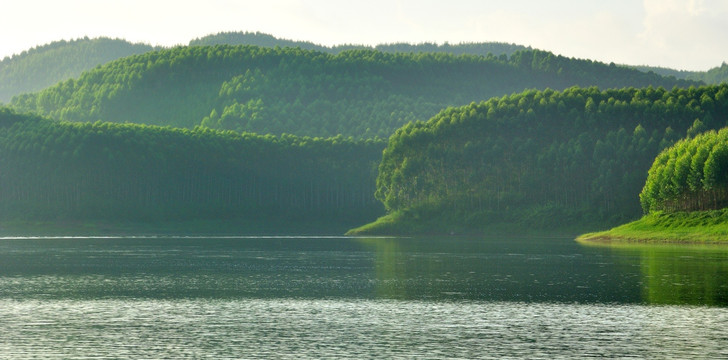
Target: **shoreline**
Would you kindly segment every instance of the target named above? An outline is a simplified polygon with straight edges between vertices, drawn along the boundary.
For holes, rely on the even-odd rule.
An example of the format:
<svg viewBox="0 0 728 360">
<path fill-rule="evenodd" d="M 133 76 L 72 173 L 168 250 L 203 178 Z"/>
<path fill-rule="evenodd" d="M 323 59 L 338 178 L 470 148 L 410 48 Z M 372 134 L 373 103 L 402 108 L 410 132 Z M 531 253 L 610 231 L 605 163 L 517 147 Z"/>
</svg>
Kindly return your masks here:
<svg viewBox="0 0 728 360">
<path fill-rule="evenodd" d="M 657 239 L 633 237 L 626 237 L 602 235 L 594 236 L 588 236 L 591 234 L 584 234 L 575 238 L 575 241 L 581 244 L 586 245 L 611 246 L 612 245 L 693 245 L 728 245 L 728 239 L 724 240 L 711 240 L 707 239 L 705 240 L 671 239 L 667 238 L 663 239 Z"/>
<path fill-rule="evenodd" d="M 728 209 L 719 210 L 669 213 L 659 212 L 648 214 L 638 220 L 618 226 L 606 231 L 587 233 L 576 237 L 575 241 L 588 244 L 679 244 L 693 245 L 708 244 L 728 245 Z"/>
<path fill-rule="evenodd" d="M 185 221 L 161 221 L 157 222 L 92 220 L 84 221 L 6 221 L 0 222 L 0 237 L 73 236 L 154 236 L 240 236 L 303 235 L 342 235 L 352 225 L 345 223 L 333 223 L 278 219 L 274 221 L 264 221 L 257 219 L 193 219 Z"/>
</svg>

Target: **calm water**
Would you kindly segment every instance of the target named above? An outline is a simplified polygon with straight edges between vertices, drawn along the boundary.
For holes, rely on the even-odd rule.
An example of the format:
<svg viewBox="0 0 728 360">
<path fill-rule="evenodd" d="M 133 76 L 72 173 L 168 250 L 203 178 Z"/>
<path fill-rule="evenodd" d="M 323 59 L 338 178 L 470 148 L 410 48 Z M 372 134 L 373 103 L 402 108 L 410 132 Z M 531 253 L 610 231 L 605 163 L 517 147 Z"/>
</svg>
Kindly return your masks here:
<svg viewBox="0 0 728 360">
<path fill-rule="evenodd" d="M 728 249 L 715 247 L 639 247 L 617 248 L 584 247 L 567 238 L 450 238 L 389 239 L 254 237 L 248 238 L 94 238 L 0 239 L 0 359 L 207 358 L 211 359 L 266 358 L 603 358 L 728 358 Z"/>
</svg>

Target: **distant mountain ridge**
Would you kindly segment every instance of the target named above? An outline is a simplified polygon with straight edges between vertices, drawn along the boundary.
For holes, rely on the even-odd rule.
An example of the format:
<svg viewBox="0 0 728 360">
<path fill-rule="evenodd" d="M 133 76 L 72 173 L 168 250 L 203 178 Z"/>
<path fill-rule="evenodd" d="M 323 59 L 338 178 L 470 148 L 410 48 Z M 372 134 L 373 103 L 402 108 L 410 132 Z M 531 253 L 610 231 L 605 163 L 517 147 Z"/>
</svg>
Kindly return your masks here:
<svg viewBox="0 0 728 360">
<path fill-rule="evenodd" d="M 83 72 L 115 59 L 160 49 L 146 44 L 134 44 L 122 39 L 99 38 L 91 39 L 87 37 L 69 41 L 63 40 L 36 47 L 0 61 L 0 103 L 8 103 L 13 96 L 23 93 L 38 91 L 64 80 L 77 77 Z M 409 44 L 405 43 L 381 44 L 373 47 L 361 45 L 338 45 L 329 47 L 306 41 L 296 41 L 277 38 L 271 35 L 258 32 L 222 32 L 191 40 L 189 46 L 224 45 L 253 45 L 272 48 L 277 47 L 297 47 L 302 49 L 337 54 L 344 51 L 370 49 L 386 52 L 422 53 L 448 53 L 456 55 L 501 56 L 509 57 L 518 51 L 533 50 L 528 46 L 493 42 L 452 44 L 446 43 L 440 45 L 433 43 Z M 673 76 L 677 79 L 700 81 L 710 84 L 717 84 L 728 80 L 728 67 L 724 64 L 705 72 L 693 72 L 646 66 L 629 66 L 644 72 L 653 72 L 662 76 Z"/>
<path fill-rule="evenodd" d="M 14 56 L 5 58 L 0 61 L 0 102 L 7 102 L 15 95 L 28 92 L 38 91 L 64 80 L 77 77 L 83 72 L 105 63 L 119 58 L 155 50 L 152 46 L 144 44 L 135 44 L 121 39 L 101 38 L 90 39 L 85 38 L 68 41 L 63 40 L 32 48 Z"/>
<path fill-rule="evenodd" d="M 692 71 L 676 70 L 668 68 L 645 66 L 631 66 L 634 68 L 644 72 L 649 72 L 651 71 L 662 76 L 672 76 L 678 79 L 692 80 L 705 82 L 707 84 L 718 84 L 728 82 L 728 65 L 724 61 L 721 66 L 713 68 L 707 71 Z"/>
<path fill-rule="evenodd" d="M 597 86 L 601 88 L 642 87 L 687 87 L 701 83 L 662 77 L 615 65 L 569 58 L 538 50 L 520 50 L 509 56 L 457 56 L 446 53 L 387 53 L 374 50 L 352 50 L 334 54 L 297 48 L 216 45 L 183 47 L 152 52 L 116 60 L 87 72 L 77 79 L 69 80 L 34 94 L 24 94 L 13 99 L 11 106 L 22 112 L 34 112 L 59 120 L 89 122 L 102 121 L 139 123 L 153 125 L 192 128 L 200 125 L 215 129 L 280 135 L 285 133 L 303 136 L 326 137 L 340 135 L 358 138 L 389 137 L 395 129 L 411 121 L 428 119 L 445 107 L 462 105 L 529 89 L 563 89 L 575 86 Z"/>
<path fill-rule="evenodd" d="M 411 52 L 418 53 L 422 52 L 435 53 L 448 53 L 456 55 L 471 55 L 486 56 L 490 54 L 496 56 L 504 55 L 509 56 L 517 51 L 526 50 L 533 50 L 529 47 L 513 44 L 494 42 L 477 43 L 469 42 L 454 44 L 445 43 L 441 45 L 433 43 L 425 43 L 413 44 L 401 42 L 372 46 L 349 44 L 337 45 L 329 47 L 306 41 L 297 41 L 277 38 L 268 34 L 257 32 L 223 32 L 191 40 L 189 46 L 232 45 L 254 45 L 264 47 L 299 47 L 306 50 L 312 50 L 336 54 L 350 50 L 376 50 L 391 53 L 403 52 L 407 53 Z"/>
<path fill-rule="evenodd" d="M 72 40 L 61 40 L 38 46 L 0 60 L 0 103 L 8 103 L 13 96 L 23 93 L 38 91 L 62 81 L 77 77 L 83 72 L 113 60 L 164 48 L 138 43 L 132 43 L 122 39 L 114 39 L 105 37 L 91 38 L 86 37 Z M 194 39 L 189 42 L 189 46 L 226 45 L 254 45 L 264 47 L 296 47 L 336 54 L 344 51 L 358 49 L 375 49 L 386 52 L 447 52 L 455 54 L 494 55 L 510 55 L 515 51 L 528 49 L 528 47 L 513 44 L 495 43 L 467 43 L 455 45 L 446 44 L 440 45 L 426 43 L 414 45 L 401 43 L 397 44 L 387 44 L 371 47 L 356 45 L 342 45 L 330 47 L 315 44 L 311 42 L 280 39 L 270 35 L 258 32 L 225 32 Z"/>
</svg>

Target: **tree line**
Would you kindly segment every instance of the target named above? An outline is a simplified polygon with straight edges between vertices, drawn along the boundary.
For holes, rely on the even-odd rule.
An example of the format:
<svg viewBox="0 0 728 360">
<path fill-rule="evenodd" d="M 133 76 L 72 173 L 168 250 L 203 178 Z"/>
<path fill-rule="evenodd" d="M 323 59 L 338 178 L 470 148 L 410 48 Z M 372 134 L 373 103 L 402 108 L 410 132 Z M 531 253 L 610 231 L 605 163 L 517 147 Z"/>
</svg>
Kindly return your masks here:
<svg viewBox="0 0 728 360">
<path fill-rule="evenodd" d="M 728 82 L 728 64 L 724 62 L 719 66 L 712 68 L 707 71 L 694 71 L 676 70 L 667 68 L 644 66 L 635 66 L 635 68 L 645 72 L 653 72 L 663 76 L 671 76 L 680 79 L 699 81 L 709 84 L 718 84 Z"/>
<path fill-rule="evenodd" d="M 648 172 L 646 183 L 640 195 L 640 200 L 645 213 L 660 211 L 672 212 L 679 211 L 696 211 L 721 209 L 728 206 L 728 129 L 724 128 L 717 132 L 713 130 L 678 142 L 658 155 Z"/>
<path fill-rule="evenodd" d="M 120 123 L 131 122 L 154 125 L 192 128 L 201 125 L 215 129 L 326 137 L 340 135 L 362 138 L 388 137 L 394 130 L 410 121 L 428 119 L 445 107 L 465 104 L 530 88 L 549 88 L 562 89 L 575 85 L 604 87 L 644 86 L 683 87 L 698 83 L 643 73 L 633 69 L 584 60 L 572 59 L 537 50 L 520 50 L 509 56 L 457 56 L 445 53 L 388 53 L 372 50 L 353 50 L 332 54 L 295 48 L 271 48 L 217 45 L 184 47 L 146 53 L 117 60 L 87 72 L 80 76 L 39 92 L 15 97 L 10 105 L 21 112 L 33 112 L 59 120 L 89 122 L 101 120 Z"/>
<path fill-rule="evenodd" d="M 277 38 L 269 34 L 258 32 L 221 32 L 194 39 L 188 43 L 192 46 L 237 45 L 252 45 L 264 47 L 290 47 L 336 54 L 350 50 L 375 50 L 392 53 L 426 52 L 431 53 L 441 52 L 457 55 L 469 55 L 486 56 L 493 55 L 497 56 L 504 55 L 509 56 L 518 50 L 529 50 L 532 48 L 520 45 L 496 42 L 475 43 L 469 42 L 454 44 L 447 43 L 441 44 L 424 42 L 415 44 L 405 43 L 391 43 L 372 46 L 350 44 L 336 45 L 330 47 L 316 44 L 309 41 L 297 41 Z"/>
<path fill-rule="evenodd" d="M 134 124 L 56 122 L 36 116 L 20 115 L 4 107 L 0 112 L 0 196 L 0 216 L 4 219 L 40 220 L 75 219 L 126 220 L 169 220 L 247 217 L 262 219 L 296 219 L 354 223 L 371 219 L 381 213 L 381 206 L 373 197 L 376 168 L 384 143 L 373 140 L 355 140 L 340 136 L 326 139 L 308 137 L 260 135 L 205 129 L 176 129 Z"/>
<path fill-rule="evenodd" d="M 638 196 L 644 184 L 647 173 L 657 154 L 683 137 L 726 126 L 728 118 L 728 85 L 666 89 L 658 87 L 600 90 L 596 88 L 570 88 L 563 91 L 528 91 L 456 108 L 446 109 L 428 121 L 411 123 L 396 131 L 389 141 L 379 168 L 376 196 L 390 213 L 401 212 L 424 219 L 445 216 L 453 222 L 473 227 L 482 227 L 495 222 L 506 221 L 538 226 L 556 226 L 575 223 L 620 223 L 639 216 L 642 212 Z"/>
</svg>

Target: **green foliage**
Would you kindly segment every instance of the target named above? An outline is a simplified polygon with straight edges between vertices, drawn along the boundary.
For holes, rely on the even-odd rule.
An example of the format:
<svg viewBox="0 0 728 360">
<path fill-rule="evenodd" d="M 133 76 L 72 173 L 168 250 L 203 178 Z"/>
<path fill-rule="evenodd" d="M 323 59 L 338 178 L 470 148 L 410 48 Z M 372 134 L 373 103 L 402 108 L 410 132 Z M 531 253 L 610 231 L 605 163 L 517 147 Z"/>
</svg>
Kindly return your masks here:
<svg viewBox="0 0 728 360">
<path fill-rule="evenodd" d="M 590 233 L 579 236 L 577 240 L 588 243 L 601 242 L 615 243 L 632 242 L 653 244 L 658 243 L 728 243 L 728 208 L 719 210 L 713 210 L 682 212 L 666 212 L 658 211 L 647 214 L 640 219 L 602 232 Z"/>
<path fill-rule="evenodd" d="M 0 102 L 8 102 L 13 96 L 23 93 L 37 91 L 65 80 L 79 76 L 82 72 L 116 59 L 153 50 L 152 46 L 141 44 L 133 44 L 123 40 L 104 38 L 89 39 L 89 38 L 67 41 L 58 41 L 42 46 L 34 48 L 12 57 L 7 57 L 0 62 Z"/>
<path fill-rule="evenodd" d="M 218 46 L 182 47 L 123 58 L 85 73 L 79 79 L 69 80 L 35 94 L 26 94 L 13 99 L 12 106 L 22 112 L 35 112 L 58 120 L 92 122 L 99 120 L 122 123 L 127 122 L 190 128 L 200 125 L 215 129 L 277 134 L 289 133 L 304 136 L 334 136 L 339 134 L 361 138 L 388 137 L 397 128 L 411 121 L 428 118 L 445 107 L 464 104 L 531 88 L 566 88 L 573 85 L 597 85 L 604 88 L 630 86 L 687 86 L 690 82 L 664 78 L 630 69 L 584 60 L 571 59 L 536 50 L 517 51 L 510 57 L 455 55 L 443 53 L 387 53 L 371 50 L 352 50 L 334 54 L 290 48 L 270 48 L 216 45 Z"/>
<path fill-rule="evenodd" d="M 440 213 L 458 214 L 460 224 L 470 223 L 482 228 L 501 221 L 521 223 L 525 226 L 558 226 L 577 223 L 615 223 L 634 218 L 641 214 L 638 195 L 645 182 L 645 176 L 653 161 L 677 175 L 663 182 L 670 186 L 645 188 L 660 196 L 675 197 L 679 188 L 693 184 L 722 184 L 724 156 L 701 152 L 696 153 L 715 164 L 715 169 L 705 173 L 703 164 L 693 164 L 693 156 L 654 157 L 663 149 L 698 127 L 712 129 L 724 126 L 728 115 L 728 99 L 722 96 L 728 85 L 668 90 L 657 87 L 600 91 L 596 88 L 570 88 L 564 91 L 529 91 L 443 111 L 428 121 L 411 123 L 397 130 L 390 139 L 380 164 L 376 196 L 390 212 L 402 212 L 424 206 L 439 208 Z M 710 107 L 703 108 L 700 98 L 712 98 Z M 655 179 L 664 176 L 653 167 L 649 175 Z M 550 224 L 538 224 L 537 220 L 547 218 Z"/>
<path fill-rule="evenodd" d="M 372 47 L 361 45 L 339 45 L 330 47 L 319 45 L 306 41 L 296 41 L 277 38 L 271 35 L 258 32 L 223 32 L 191 40 L 189 46 L 234 45 L 251 45 L 270 48 L 279 47 L 290 47 L 336 54 L 350 50 L 376 50 L 389 53 L 447 53 L 457 55 L 472 55 L 485 56 L 492 55 L 497 56 L 504 55 L 509 56 L 519 50 L 530 50 L 530 47 L 503 43 L 469 43 L 451 44 L 447 43 L 440 45 L 432 43 L 424 43 L 416 44 L 402 43 L 382 44 Z"/>
<path fill-rule="evenodd" d="M 718 209 L 725 207 L 728 203 L 728 129 L 723 129 L 717 132 L 711 131 L 681 141 L 659 154 L 649 170 L 647 180 L 640 196 L 642 206 L 645 212 L 663 211 L 667 212 Z"/>
<path fill-rule="evenodd" d="M 706 72 L 697 72 L 689 75 L 685 79 L 700 81 L 702 81 L 708 84 L 718 84 L 728 82 L 728 65 L 724 61 L 721 66 L 717 67 L 711 69 Z"/>
<path fill-rule="evenodd" d="M 286 47 L 299 48 L 307 50 L 326 51 L 330 49 L 328 47 L 317 45 L 311 42 L 301 41 L 296 41 L 284 39 L 279 39 L 271 35 L 259 32 L 221 32 L 219 33 L 205 36 L 201 38 L 194 39 L 189 42 L 189 46 L 203 46 L 226 45 L 249 45 L 272 48 L 277 47 Z"/>
<path fill-rule="evenodd" d="M 666 68 L 643 66 L 635 66 L 634 68 L 644 72 L 652 72 L 665 77 L 672 77 L 678 79 L 690 80 L 703 82 L 707 84 L 720 84 L 728 81 L 728 65 L 724 61 L 721 66 L 713 68 L 707 71 L 689 71 L 677 70 Z"/>
<path fill-rule="evenodd" d="M 636 69 L 647 73 L 652 72 L 665 77 L 673 77 L 677 79 L 687 79 L 699 75 L 701 72 L 694 71 L 678 70 L 670 68 L 650 66 L 631 66 Z"/>
<path fill-rule="evenodd" d="M 332 221 L 354 223 L 372 219 L 382 212 L 381 205 L 373 198 L 375 170 L 384 143 L 376 140 L 357 140 L 340 136 L 326 139 L 286 135 L 277 137 L 197 128 L 190 130 L 131 124 L 57 122 L 37 117 L 17 114 L 7 109 L 0 108 L 0 211 L 0 219 L 45 220 L 101 220 L 164 221 L 195 219 L 259 219 L 264 222 L 285 219 Z"/>
</svg>

